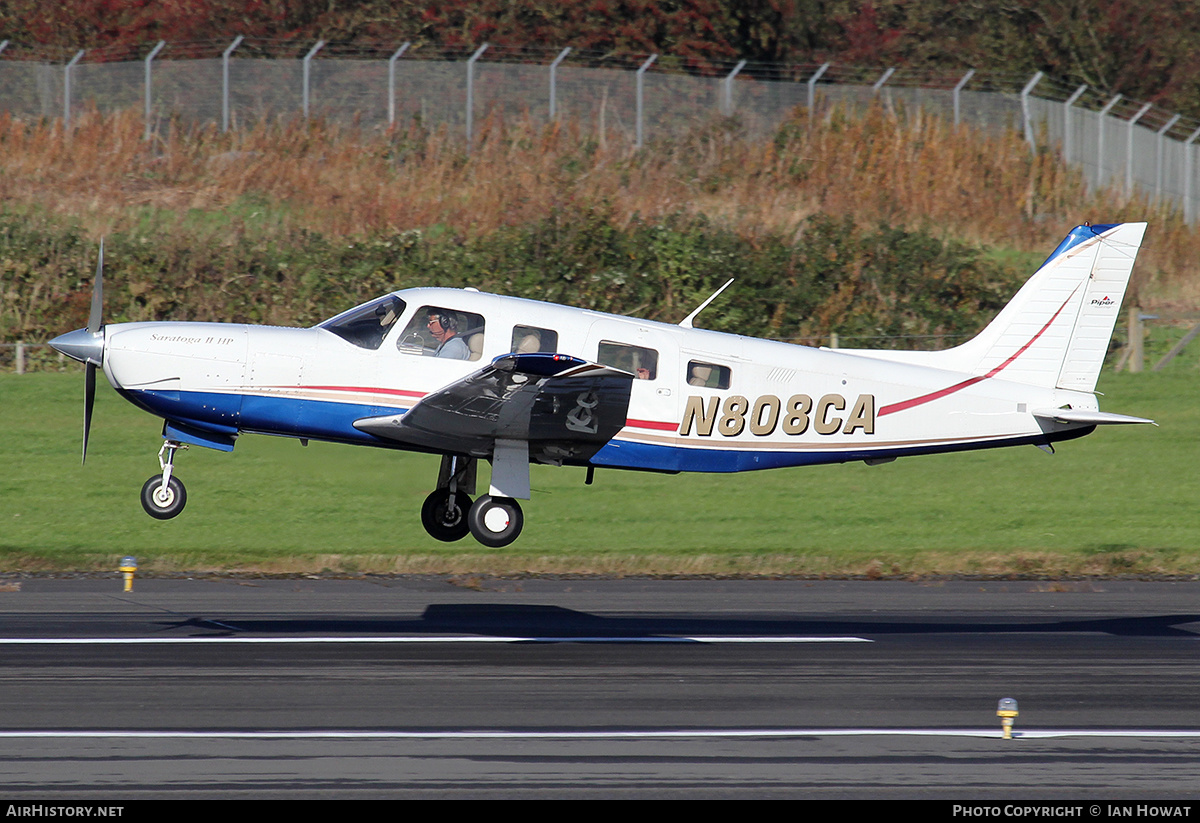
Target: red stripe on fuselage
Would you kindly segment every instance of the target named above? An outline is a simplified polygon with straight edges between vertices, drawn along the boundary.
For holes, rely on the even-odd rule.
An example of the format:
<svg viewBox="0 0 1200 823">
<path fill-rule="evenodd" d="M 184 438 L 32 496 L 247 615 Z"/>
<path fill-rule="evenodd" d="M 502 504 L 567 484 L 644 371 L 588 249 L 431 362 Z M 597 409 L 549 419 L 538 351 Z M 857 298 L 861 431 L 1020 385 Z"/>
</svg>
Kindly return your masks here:
<svg viewBox="0 0 1200 823">
<path fill-rule="evenodd" d="M 672 422 L 646 421 L 644 420 L 626 419 L 626 426 L 656 430 L 666 430 L 675 431 L 679 426 L 679 424 Z"/>
</svg>

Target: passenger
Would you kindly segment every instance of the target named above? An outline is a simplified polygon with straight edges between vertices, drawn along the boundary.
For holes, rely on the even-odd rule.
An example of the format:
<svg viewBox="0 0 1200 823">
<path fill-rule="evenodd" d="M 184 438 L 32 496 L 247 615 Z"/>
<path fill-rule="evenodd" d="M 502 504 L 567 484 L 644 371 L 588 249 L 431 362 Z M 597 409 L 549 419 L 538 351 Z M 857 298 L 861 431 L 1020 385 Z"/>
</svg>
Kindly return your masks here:
<svg viewBox="0 0 1200 823">
<path fill-rule="evenodd" d="M 432 309 L 428 315 L 427 326 L 430 332 L 439 344 L 434 353 L 437 357 L 466 360 L 470 357 L 470 350 L 467 344 L 462 338 L 457 336 L 458 324 L 456 316 L 451 313 Z"/>
</svg>

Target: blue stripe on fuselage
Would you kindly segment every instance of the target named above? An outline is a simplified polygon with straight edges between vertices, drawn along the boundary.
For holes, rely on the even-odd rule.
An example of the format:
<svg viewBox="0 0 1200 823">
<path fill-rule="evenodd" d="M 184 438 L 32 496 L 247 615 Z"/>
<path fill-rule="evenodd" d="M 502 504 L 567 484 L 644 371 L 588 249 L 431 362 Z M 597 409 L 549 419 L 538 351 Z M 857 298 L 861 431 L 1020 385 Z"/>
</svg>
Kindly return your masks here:
<svg viewBox="0 0 1200 823">
<path fill-rule="evenodd" d="M 875 460 L 949 452 L 966 451 L 1030 444 L 1042 445 L 1081 437 L 1093 431 L 1095 426 L 1054 433 L 961 443 L 863 450 L 851 449 L 832 451 L 742 451 L 731 449 L 684 448 L 619 440 L 609 441 L 590 461 L 591 465 L 672 472 L 730 473 L 766 469 L 852 462 L 870 459 Z"/>
<path fill-rule="evenodd" d="M 244 431 L 357 444 L 393 447 L 400 445 L 357 430 L 353 425 L 354 421 L 367 417 L 396 414 L 407 411 L 402 407 L 311 400 L 291 397 L 200 392 L 159 392 L 152 390 L 122 390 L 122 394 L 136 405 L 158 416 L 200 428 L 222 428 L 230 425 Z"/>
<path fill-rule="evenodd" d="M 151 390 L 124 390 L 120 393 L 136 405 L 160 417 L 197 427 L 225 431 L 231 424 L 244 431 L 390 448 L 406 448 L 402 445 L 355 429 L 353 422 L 363 418 L 403 413 L 405 408 L 286 397 L 195 392 L 158 392 Z M 689 448 L 613 439 L 588 461 L 595 466 L 673 472 L 727 473 L 809 465 L 829 464 L 956 451 L 964 451 L 1027 444 L 1043 444 L 1077 438 L 1092 432 L 1094 426 L 1054 433 L 956 444 L 836 451 L 777 451 Z"/>
</svg>

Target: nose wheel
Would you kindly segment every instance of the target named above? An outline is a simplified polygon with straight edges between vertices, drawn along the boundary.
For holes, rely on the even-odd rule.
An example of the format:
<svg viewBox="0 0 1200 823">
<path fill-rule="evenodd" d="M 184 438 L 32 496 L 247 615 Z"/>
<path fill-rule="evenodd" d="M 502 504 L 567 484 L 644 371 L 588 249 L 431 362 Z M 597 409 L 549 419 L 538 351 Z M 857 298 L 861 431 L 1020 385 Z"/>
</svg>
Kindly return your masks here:
<svg viewBox="0 0 1200 823">
<path fill-rule="evenodd" d="M 170 519 L 178 515 L 184 508 L 187 498 L 185 486 L 178 478 L 170 477 L 164 483 L 162 474 L 149 478 L 141 489 L 141 500 L 144 510 L 152 517 L 162 520 Z"/>
<path fill-rule="evenodd" d="M 508 545 L 517 539 L 523 527 L 523 513 L 517 501 L 511 498 L 483 495 L 471 506 L 468 518 L 468 523 L 471 534 L 483 545 L 493 548 L 500 548 Z"/>
<path fill-rule="evenodd" d="M 176 451 L 187 446 L 176 441 L 166 440 L 160 450 L 159 457 L 162 473 L 149 478 L 142 487 L 141 500 L 144 510 L 152 517 L 162 520 L 170 519 L 181 513 L 186 503 L 187 496 L 184 484 L 177 478 L 173 476 L 173 461 Z"/>
</svg>

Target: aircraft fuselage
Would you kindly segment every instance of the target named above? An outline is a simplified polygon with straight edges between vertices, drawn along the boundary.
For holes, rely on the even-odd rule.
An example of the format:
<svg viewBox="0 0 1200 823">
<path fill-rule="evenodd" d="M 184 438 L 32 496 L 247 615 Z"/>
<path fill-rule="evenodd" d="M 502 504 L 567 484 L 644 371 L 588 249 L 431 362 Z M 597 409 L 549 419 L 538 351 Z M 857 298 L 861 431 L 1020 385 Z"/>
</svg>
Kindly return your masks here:
<svg viewBox="0 0 1200 823">
<path fill-rule="evenodd" d="M 910 454 L 1058 440 L 1087 433 L 1091 426 L 1046 423 L 1032 415 L 1034 409 L 1056 407 L 1097 408 L 1092 393 L 1037 387 L 992 377 L 964 385 L 964 374 L 926 366 L 884 362 L 873 357 L 668 325 L 508 297 L 448 289 L 411 289 L 394 293 L 405 306 L 376 348 L 366 347 L 322 327 L 304 329 L 205 323 L 132 323 L 107 325 L 103 369 L 113 386 L 132 402 L 176 425 L 184 441 L 229 448 L 240 431 L 394 448 L 405 446 L 355 428 L 355 420 L 404 412 L 426 395 L 461 379 L 514 348 L 523 334 L 555 335 L 554 349 L 634 372 L 627 418 L 619 434 L 589 460 L 595 466 L 666 471 L 728 472 L 855 460 L 884 460 Z M 404 337 L 432 306 L 483 319 L 470 359 L 441 358 Z"/>
</svg>

